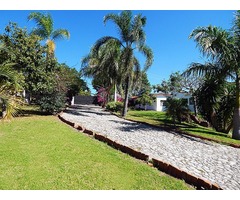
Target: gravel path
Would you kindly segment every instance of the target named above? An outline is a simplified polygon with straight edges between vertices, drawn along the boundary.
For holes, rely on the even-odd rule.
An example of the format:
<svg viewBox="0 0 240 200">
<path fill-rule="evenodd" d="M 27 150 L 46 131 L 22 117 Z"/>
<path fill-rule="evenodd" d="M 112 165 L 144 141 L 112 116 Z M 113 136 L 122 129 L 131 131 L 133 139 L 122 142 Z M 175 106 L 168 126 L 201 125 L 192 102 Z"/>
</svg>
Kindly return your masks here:
<svg viewBox="0 0 240 200">
<path fill-rule="evenodd" d="M 158 159 L 169 163 L 178 168 L 198 177 L 201 177 L 219 185 L 223 189 L 240 190 L 240 149 L 235 148 L 191 137 L 168 132 L 142 124 L 125 120 L 117 117 L 103 110 L 99 107 L 90 105 L 80 105 L 75 108 L 70 108 L 63 113 L 62 117 L 68 120 L 83 126 L 88 129 L 93 130 L 119 143 L 130 147 L 148 155 L 152 158 Z"/>
</svg>

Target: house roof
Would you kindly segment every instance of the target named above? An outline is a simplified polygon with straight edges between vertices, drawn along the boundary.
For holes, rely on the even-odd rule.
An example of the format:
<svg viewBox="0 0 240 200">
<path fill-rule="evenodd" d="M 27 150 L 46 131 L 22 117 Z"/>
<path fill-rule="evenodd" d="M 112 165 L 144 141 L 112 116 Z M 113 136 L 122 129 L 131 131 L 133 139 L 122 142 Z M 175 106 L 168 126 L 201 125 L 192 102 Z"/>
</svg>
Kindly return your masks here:
<svg viewBox="0 0 240 200">
<path fill-rule="evenodd" d="M 173 96 L 171 94 L 161 93 L 154 93 L 151 95 L 158 96 L 169 97 Z"/>
<path fill-rule="evenodd" d="M 157 97 L 158 96 L 169 97 L 173 96 L 171 94 L 161 93 L 152 93 L 153 96 Z M 136 99 L 140 96 L 132 96 L 131 99 Z"/>
</svg>

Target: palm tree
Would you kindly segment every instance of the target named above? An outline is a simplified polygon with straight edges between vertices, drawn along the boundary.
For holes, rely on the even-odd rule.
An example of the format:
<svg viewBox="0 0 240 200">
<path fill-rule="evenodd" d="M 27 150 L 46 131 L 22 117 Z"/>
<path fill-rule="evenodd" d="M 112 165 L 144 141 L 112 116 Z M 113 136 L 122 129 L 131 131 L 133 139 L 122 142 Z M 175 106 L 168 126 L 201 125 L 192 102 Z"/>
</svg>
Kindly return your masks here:
<svg viewBox="0 0 240 200">
<path fill-rule="evenodd" d="M 174 122 L 174 126 L 176 126 L 176 120 L 180 123 L 181 123 L 183 119 L 187 119 L 188 117 L 189 111 L 187 103 L 184 99 L 168 98 L 166 102 L 166 116 L 172 118 L 173 122 Z"/>
<path fill-rule="evenodd" d="M 240 52 L 240 11 L 236 11 L 236 16 L 234 21 L 234 25 L 231 32 L 228 32 L 220 28 L 210 26 L 206 27 L 200 27 L 196 29 L 191 33 L 189 37 L 195 40 L 201 52 L 209 58 L 211 62 L 203 64 L 199 63 L 192 63 L 188 69 L 184 74 L 187 75 L 193 74 L 202 76 L 207 75 L 219 79 L 228 79 L 230 78 L 235 80 L 236 88 L 236 100 L 234 113 L 233 120 L 233 131 L 232 138 L 240 140 L 240 72 L 239 68 Z"/>
<path fill-rule="evenodd" d="M 93 47 L 90 52 L 87 56 L 82 59 L 82 64 L 81 71 L 85 77 L 86 76 L 95 78 L 94 79 L 93 83 L 95 81 L 102 83 L 97 87 L 101 87 L 105 88 L 108 95 L 109 97 L 110 91 L 113 87 L 114 86 L 116 90 L 116 85 L 121 83 L 121 77 L 118 75 L 121 74 L 119 66 L 119 63 L 121 51 L 119 44 L 112 40 L 110 40 L 107 42 L 99 48 L 98 52 L 97 53 Z"/>
<path fill-rule="evenodd" d="M 22 102 L 21 100 L 17 98 L 15 94 L 18 89 L 19 91 L 20 86 L 18 82 L 18 74 L 10 68 L 12 67 L 10 66 L 16 65 L 13 63 L 9 63 L 11 64 L 1 64 L 0 67 L 0 79 L 1 77 L 0 86 L 0 102 L 2 109 L 2 118 L 5 119 L 9 119 L 13 116 L 17 114 L 17 111 L 19 106 Z"/>
<path fill-rule="evenodd" d="M 109 14 L 104 17 L 104 23 L 110 20 L 114 22 L 117 26 L 119 34 L 119 38 L 108 36 L 103 37 L 98 40 L 94 46 L 95 51 L 98 52 L 101 46 L 105 44 L 110 41 L 115 41 L 121 48 L 121 54 L 119 64 L 120 69 L 121 73 L 120 76 L 124 83 L 125 96 L 124 99 L 124 106 L 122 116 L 125 117 L 127 112 L 128 103 L 129 89 L 131 85 L 133 77 L 133 74 L 139 75 L 141 70 L 140 69 L 140 64 L 138 60 L 134 55 L 135 50 L 137 50 L 143 54 L 146 58 L 145 66 L 143 67 L 145 72 L 151 65 L 153 61 L 153 55 L 152 51 L 149 47 L 145 45 L 145 34 L 143 28 L 146 23 L 146 17 L 144 17 L 140 14 L 133 16 L 131 11 L 123 11 L 119 14 Z"/>
<path fill-rule="evenodd" d="M 70 34 L 68 30 L 64 29 L 60 29 L 54 30 L 53 24 L 54 26 L 53 20 L 50 14 L 45 14 L 38 12 L 33 12 L 29 14 L 28 19 L 29 20 L 33 20 L 36 22 L 37 26 L 32 32 L 32 33 L 37 35 L 41 37 L 42 40 L 46 40 L 46 42 L 48 50 L 48 57 L 54 58 L 54 53 L 56 46 L 55 41 L 59 39 L 63 39 L 65 38 L 69 39 L 70 38 Z"/>
</svg>

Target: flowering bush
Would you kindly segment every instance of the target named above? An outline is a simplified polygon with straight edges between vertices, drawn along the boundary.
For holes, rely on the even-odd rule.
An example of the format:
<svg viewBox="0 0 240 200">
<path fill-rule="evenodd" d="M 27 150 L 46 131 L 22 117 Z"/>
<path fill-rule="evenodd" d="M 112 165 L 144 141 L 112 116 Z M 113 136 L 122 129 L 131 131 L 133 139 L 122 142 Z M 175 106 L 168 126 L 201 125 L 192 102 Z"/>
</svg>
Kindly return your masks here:
<svg viewBox="0 0 240 200">
<path fill-rule="evenodd" d="M 107 96 L 108 96 L 107 92 L 105 88 L 101 87 L 102 88 L 98 89 L 97 96 L 97 100 L 98 104 L 104 107 L 106 104 L 107 100 Z"/>
</svg>

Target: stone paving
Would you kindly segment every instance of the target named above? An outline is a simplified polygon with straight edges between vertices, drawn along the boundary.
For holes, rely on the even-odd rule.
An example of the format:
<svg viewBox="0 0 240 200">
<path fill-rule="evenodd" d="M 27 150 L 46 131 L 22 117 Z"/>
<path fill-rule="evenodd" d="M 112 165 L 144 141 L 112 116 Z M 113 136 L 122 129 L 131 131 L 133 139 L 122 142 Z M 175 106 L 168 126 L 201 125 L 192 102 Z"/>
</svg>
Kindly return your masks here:
<svg viewBox="0 0 240 200">
<path fill-rule="evenodd" d="M 180 169 L 191 174 L 217 184 L 223 189 L 232 190 L 240 190 L 240 149 L 207 141 L 192 137 L 175 133 L 167 132 L 163 130 L 139 123 L 128 121 L 117 117 L 96 106 L 83 105 L 79 105 L 74 108 L 67 109 L 62 115 L 65 119 L 83 126 L 89 129 L 97 132 L 121 144 L 132 148 L 148 155 L 152 158 L 167 162 Z"/>
</svg>

